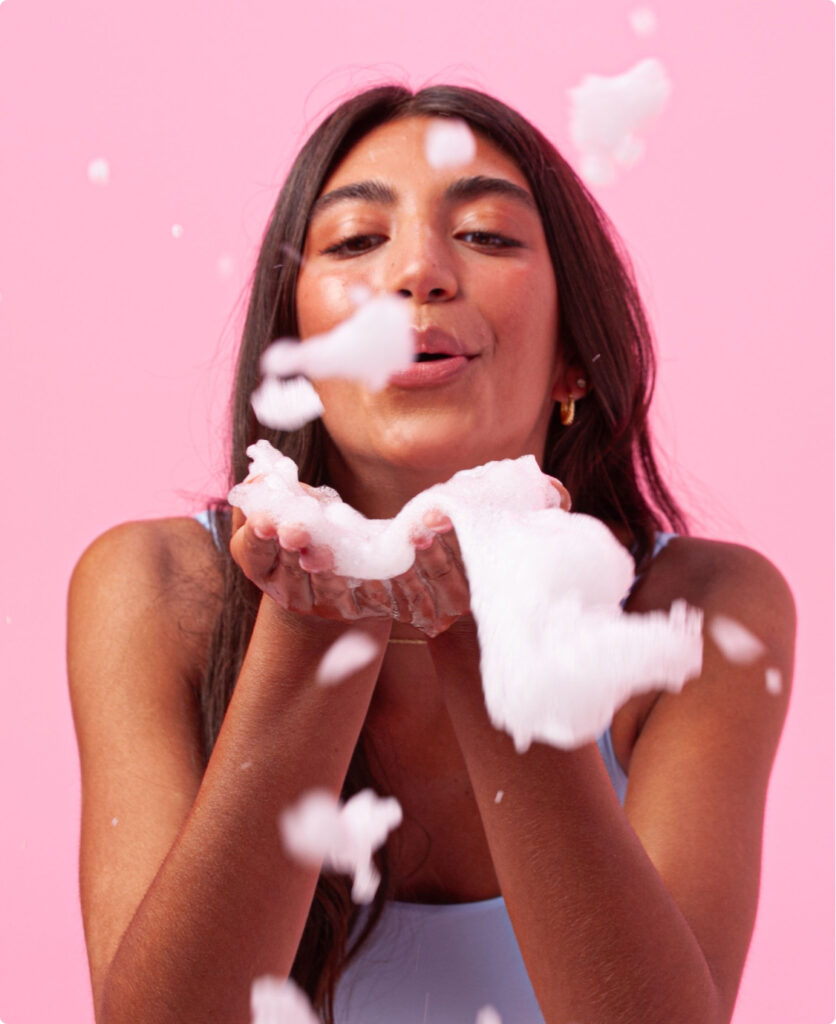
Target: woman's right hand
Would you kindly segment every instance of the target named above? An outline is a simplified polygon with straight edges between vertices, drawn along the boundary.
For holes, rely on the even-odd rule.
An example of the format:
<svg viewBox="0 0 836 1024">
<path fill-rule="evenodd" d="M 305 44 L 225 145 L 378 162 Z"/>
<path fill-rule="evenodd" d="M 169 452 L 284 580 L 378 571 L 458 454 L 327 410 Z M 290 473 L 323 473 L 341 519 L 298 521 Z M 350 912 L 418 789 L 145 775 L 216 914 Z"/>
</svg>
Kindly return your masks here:
<svg viewBox="0 0 836 1024">
<path fill-rule="evenodd" d="M 344 621 L 372 618 L 389 619 L 414 626 L 431 637 L 443 632 L 461 615 L 469 611 L 469 590 L 463 566 L 455 544 L 448 544 L 443 535 L 452 527 L 446 517 L 430 517 L 424 524 L 436 534 L 430 542 L 416 542 L 416 560 L 405 573 L 386 581 L 377 580 L 351 581 L 333 571 L 333 555 L 328 547 L 311 545 L 310 533 L 301 525 L 283 525 L 278 528 L 256 518 L 246 519 L 240 509 L 234 507 L 230 550 L 233 558 L 248 578 L 283 608 L 294 613 Z"/>
</svg>

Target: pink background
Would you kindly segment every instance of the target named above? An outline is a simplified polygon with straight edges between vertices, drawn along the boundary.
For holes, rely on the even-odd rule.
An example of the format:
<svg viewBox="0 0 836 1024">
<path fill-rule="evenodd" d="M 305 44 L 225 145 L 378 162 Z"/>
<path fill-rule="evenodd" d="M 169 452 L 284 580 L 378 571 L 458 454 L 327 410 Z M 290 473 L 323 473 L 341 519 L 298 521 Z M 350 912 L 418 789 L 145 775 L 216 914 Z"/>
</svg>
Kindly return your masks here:
<svg viewBox="0 0 836 1024">
<path fill-rule="evenodd" d="M 5 546 L 0 581 L 0 822 L 0 1018 L 10 1024 L 92 1020 L 75 880 L 80 787 L 63 663 L 64 601 L 71 566 L 90 539 L 118 520 L 191 512 L 216 485 L 230 357 L 241 320 L 240 298 L 275 190 L 303 136 L 325 105 L 356 86 L 391 75 L 415 85 L 431 79 L 478 85 L 516 105 L 575 159 L 569 140 L 566 90 L 588 72 L 618 74 L 646 55 L 660 57 L 674 82 L 673 99 L 649 138 L 646 159 L 598 195 L 628 242 L 661 346 L 657 425 L 678 492 L 699 514 L 697 531 L 740 541 L 766 552 L 792 582 L 800 615 L 796 689 L 770 789 L 759 916 L 734 1024 L 827 1024 L 834 1016 L 833 383 L 833 101 L 834 7 L 826 0 L 656 0 L 657 34 L 641 39 L 628 26 L 629 0 L 464 0 L 250 3 L 5 0 L 0 7 L 0 317 Z M 110 185 L 89 184 L 87 162 L 100 155 L 111 163 Z"/>
</svg>

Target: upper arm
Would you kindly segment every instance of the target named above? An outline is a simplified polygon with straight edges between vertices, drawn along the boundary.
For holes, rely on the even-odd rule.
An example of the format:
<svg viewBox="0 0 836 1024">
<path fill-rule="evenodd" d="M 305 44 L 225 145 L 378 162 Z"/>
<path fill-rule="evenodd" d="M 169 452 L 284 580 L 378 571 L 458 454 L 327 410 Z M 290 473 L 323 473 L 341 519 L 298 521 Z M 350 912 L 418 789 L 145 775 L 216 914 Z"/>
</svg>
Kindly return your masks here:
<svg viewBox="0 0 836 1024">
<path fill-rule="evenodd" d="M 82 800 L 80 881 L 83 914 L 95 1003 L 109 965 L 124 932 L 175 839 L 193 803 L 202 775 L 199 716 L 194 682 L 206 650 L 213 607 L 211 558 L 201 526 L 182 519 L 153 523 L 130 523 L 113 529 L 96 540 L 81 557 L 70 583 L 68 614 L 68 677 L 81 764 Z"/>
<path fill-rule="evenodd" d="M 765 643 L 766 654 L 749 664 L 733 663 L 724 657 L 706 630 L 702 674 L 686 684 L 681 694 L 661 693 L 643 725 L 631 755 L 625 813 L 697 939 L 730 1016 L 753 929 L 757 906 L 764 811 L 769 776 L 787 710 L 793 662 L 795 612 L 791 592 L 777 570 L 765 558 L 743 547 L 696 542 L 697 565 L 683 564 L 675 594 L 704 609 L 706 628 L 718 613 L 737 620 Z M 777 694 L 766 686 L 766 668 L 776 668 L 781 672 L 782 688 Z"/>
</svg>

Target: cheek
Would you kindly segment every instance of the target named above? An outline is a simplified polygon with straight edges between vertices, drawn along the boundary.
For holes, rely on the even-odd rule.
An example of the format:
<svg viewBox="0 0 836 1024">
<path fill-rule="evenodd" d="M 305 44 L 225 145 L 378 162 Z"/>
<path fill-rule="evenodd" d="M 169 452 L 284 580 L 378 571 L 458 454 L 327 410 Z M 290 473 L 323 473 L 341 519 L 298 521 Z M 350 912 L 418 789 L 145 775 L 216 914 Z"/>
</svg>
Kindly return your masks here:
<svg viewBox="0 0 836 1024">
<path fill-rule="evenodd" d="M 300 337 L 304 338 L 323 333 L 331 329 L 354 312 L 356 304 L 352 295 L 352 285 L 336 275 L 313 275 L 302 273 L 299 278 L 296 295 L 297 315 Z"/>
</svg>

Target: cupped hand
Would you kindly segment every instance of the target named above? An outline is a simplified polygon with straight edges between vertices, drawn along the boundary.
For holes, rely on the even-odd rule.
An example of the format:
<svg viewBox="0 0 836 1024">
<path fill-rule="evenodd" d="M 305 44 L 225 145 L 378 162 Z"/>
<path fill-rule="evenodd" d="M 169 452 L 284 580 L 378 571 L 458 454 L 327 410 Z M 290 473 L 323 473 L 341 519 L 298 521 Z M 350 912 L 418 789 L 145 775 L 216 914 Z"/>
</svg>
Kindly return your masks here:
<svg viewBox="0 0 836 1024">
<path fill-rule="evenodd" d="M 417 530 L 414 535 L 415 561 L 405 573 L 388 580 L 352 580 L 335 572 L 332 552 L 327 546 L 314 544 L 305 526 L 294 524 L 276 526 L 257 517 L 246 519 L 241 511 L 234 508 L 230 549 L 233 558 L 248 578 L 282 607 L 294 613 L 344 621 L 372 618 L 386 618 L 415 627 L 432 638 L 442 632 L 469 609 L 469 587 L 450 519 L 438 512 L 427 512 L 424 517 L 425 531 Z"/>
</svg>

